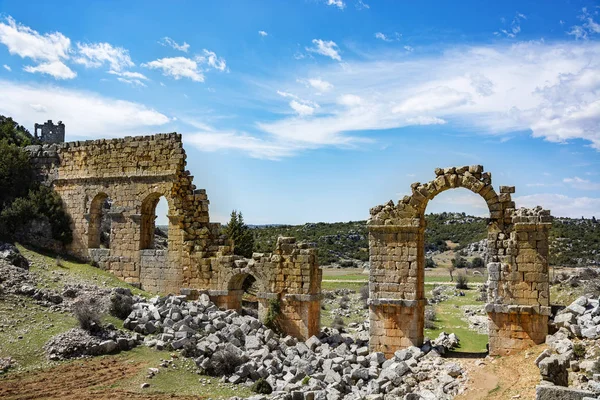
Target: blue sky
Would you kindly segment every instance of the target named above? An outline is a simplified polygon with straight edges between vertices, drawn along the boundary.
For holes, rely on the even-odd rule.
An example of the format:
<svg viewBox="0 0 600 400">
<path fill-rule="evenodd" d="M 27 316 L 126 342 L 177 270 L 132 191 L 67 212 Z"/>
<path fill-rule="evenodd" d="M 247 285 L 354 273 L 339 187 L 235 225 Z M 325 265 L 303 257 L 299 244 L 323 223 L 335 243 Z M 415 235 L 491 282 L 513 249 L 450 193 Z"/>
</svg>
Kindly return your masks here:
<svg viewBox="0 0 600 400">
<path fill-rule="evenodd" d="M 517 206 L 543 206 L 559 216 L 600 216 L 600 3 L 591 1 L 413 2 L 374 0 L 329 0 L 173 2 L 137 1 L 68 2 L 0 0 L 0 114 L 10 115 L 28 128 L 49 118 L 65 122 L 68 141 L 176 131 L 182 133 L 196 187 L 206 188 L 211 202 L 211 220 L 224 222 L 232 209 L 242 210 L 248 223 L 295 223 L 367 219 L 369 207 L 406 195 L 412 182 L 432 180 L 434 167 L 481 164 L 493 174 L 494 185 L 515 185 Z M 429 206 L 428 211 L 463 211 L 478 215 L 486 214 L 484 200 L 463 189 L 442 193 Z"/>
</svg>

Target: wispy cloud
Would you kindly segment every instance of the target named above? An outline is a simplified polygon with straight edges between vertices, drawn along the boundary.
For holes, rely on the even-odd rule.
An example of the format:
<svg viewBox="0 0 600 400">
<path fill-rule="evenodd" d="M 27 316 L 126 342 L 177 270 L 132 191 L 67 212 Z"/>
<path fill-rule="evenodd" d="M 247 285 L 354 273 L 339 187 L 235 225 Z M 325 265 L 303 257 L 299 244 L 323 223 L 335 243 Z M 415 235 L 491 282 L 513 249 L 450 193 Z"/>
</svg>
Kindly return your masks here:
<svg viewBox="0 0 600 400">
<path fill-rule="evenodd" d="M 190 47 L 190 45 L 184 41 L 181 45 L 179 44 L 169 37 L 163 37 L 159 42 L 160 45 L 172 47 L 173 49 L 187 53 Z"/>
<path fill-rule="evenodd" d="M 11 71 L 12 71 L 11 67 L 5 64 L 4 63 L 3 68 L 10 72 Z"/>
<path fill-rule="evenodd" d="M 6 45 L 10 54 L 17 55 L 23 58 L 29 58 L 39 64 L 32 66 L 25 66 L 24 71 L 32 73 L 41 73 L 50 75 L 57 79 L 73 79 L 77 74 L 69 68 L 64 62 L 70 58 L 70 50 L 71 44 L 70 39 L 59 32 L 41 34 L 29 27 L 17 23 L 12 17 L 8 16 L 0 24 L 0 43 Z"/>
<path fill-rule="evenodd" d="M 356 9 L 361 10 L 366 9 L 370 9 L 370 5 L 366 3 L 362 0 L 358 0 L 355 4 Z"/>
<path fill-rule="evenodd" d="M 494 35 L 499 36 L 504 36 L 510 38 L 515 38 L 521 31 L 521 21 L 528 19 L 524 14 L 517 12 L 513 18 L 511 22 L 509 27 L 505 28 L 499 30 L 494 32 Z"/>
<path fill-rule="evenodd" d="M 263 30 L 259 30 L 258 33 L 261 37 L 265 37 L 269 35 L 268 34 L 267 32 Z"/>
<path fill-rule="evenodd" d="M 132 67 L 135 65 L 131 59 L 128 50 L 120 47 L 115 47 L 108 43 L 81 43 L 77 42 L 78 54 L 74 61 L 79 64 L 81 64 L 88 68 L 96 68 L 105 64 L 109 65 L 110 70 L 115 71 L 120 71 L 126 68 Z"/>
<path fill-rule="evenodd" d="M 198 63 L 191 59 L 184 57 L 173 57 L 171 58 L 165 58 L 159 59 L 146 63 L 142 64 L 142 66 L 152 69 L 157 69 L 161 70 L 164 76 L 169 76 L 177 80 L 184 78 L 187 78 L 197 82 L 204 82 L 204 75 L 199 68 Z"/>
<path fill-rule="evenodd" d="M 568 184 L 574 188 L 582 190 L 600 190 L 600 183 L 593 182 L 587 179 L 585 179 L 575 176 L 575 177 L 563 179 L 563 182 Z"/>
<path fill-rule="evenodd" d="M 307 47 L 306 50 L 310 52 L 320 54 L 329 57 L 334 60 L 341 61 L 341 57 L 339 53 L 339 47 L 335 42 L 331 41 L 326 41 L 319 39 L 313 39 L 312 42 L 314 45 L 314 47 Z"/>
<path fill-rule="evenodd" d="M 297 82 L 305 84 L 307 87 L 311 87 L 317 90 L 317 94 L 323 93 L 332 90 L 334 86 L 331 83 L 321 79 L 322 78 L 310 78 L 305 80 L 303 79 L 298 79 Z"/>
<path fill-rule="evenodd" d="M 60 115 L 63 120 L 68 121 L 68 134 L 71 141 L 73 137 L 105 137 L 112 135 L 126 135 L 146 133 L 150 130 L 169 123 L 170 119 L 165 115 L 141 104 L 107 97 L 92 92 L 68 89 L 49 85 L 33 85 L 16 83 L 5 81 L 0 81 L 0 113 L 10 115 L 25 126 L 32 127 L 34 123 Z"/>
<path fill-rule="evenodd" d="M 584 7 L 581 14 L 577 17 L 582 21 L 582 25 L 573 25 L 567 33 L 569 35 L 575 36 L 576 39 L 588 39 L 589 36 L 600 33 L 600 24 L 594 20 L 594 17 L 598 15 L 598 11 L 591 12 L 586 8 Z"/>
<path fill-rule="evenodd" d="M 376 32 L 374 36 L 377 39 L 387 42 L 399 41 L 400 40 L 402 35 L 397 32 L 395 32 L 391 35 L 387 35 L 381 32 Z"/>
<path fill-rule="evenodd" d="M 336 7 L 343 10 L 346 6 L 345 2 L 342 0 L 326 0 L 327 4 L 327 5 Z"/>
</svg>

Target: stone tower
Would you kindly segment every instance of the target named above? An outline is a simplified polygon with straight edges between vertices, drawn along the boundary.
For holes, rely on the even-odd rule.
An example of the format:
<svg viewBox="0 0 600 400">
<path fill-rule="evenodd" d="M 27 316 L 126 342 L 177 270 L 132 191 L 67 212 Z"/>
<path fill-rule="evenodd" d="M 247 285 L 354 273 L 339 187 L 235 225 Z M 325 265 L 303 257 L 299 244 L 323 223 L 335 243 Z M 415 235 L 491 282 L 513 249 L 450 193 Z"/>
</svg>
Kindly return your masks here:
<svg viewBox="0 0 600 400">
<path fill-rule="evenodd" d="M 55 126 L 52 121 L 53 120 L 49 120 L 43 124 L 35 124 L 34 129 L 35 138 L 40 140 L 44 143 L 61 143 L 65 142 L 65 125 L 60 121 Z M 38 137 L 38 129 L 41 129 L 41 133 Z"/>
</svg>

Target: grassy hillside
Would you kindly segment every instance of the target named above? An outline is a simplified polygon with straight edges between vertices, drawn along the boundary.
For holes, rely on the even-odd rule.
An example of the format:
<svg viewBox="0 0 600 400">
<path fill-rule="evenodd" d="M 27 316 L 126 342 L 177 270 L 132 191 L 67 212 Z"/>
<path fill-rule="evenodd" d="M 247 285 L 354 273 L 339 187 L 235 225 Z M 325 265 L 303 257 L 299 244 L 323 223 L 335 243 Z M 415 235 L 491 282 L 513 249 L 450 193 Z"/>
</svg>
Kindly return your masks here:
<svg viewBox="0 0 600 400">
<path fill-rule="evenodd" d="M 293 236 L 302 241 L 308 241 L 317 245 L 320 265 L 328 265 L 343 259 L 368 260 L 368 234 L 365 220 L 333 223 L 309 223 L 302 225 L 253 226 L 255 241 L 254 252 L 272 252 L 278 236 Z M 550 232 L 550 265 L 565 266 L 600 265 L 600 223 L 593 219 L 580 219 L 556 218 Z M 458 248 L 486 238 L 487 230 L 486 218 L 475 217 L 457 213 L 426 214 L 426 250 L 446 250 L 446 240 L 459 244 Z"/>
</svg>

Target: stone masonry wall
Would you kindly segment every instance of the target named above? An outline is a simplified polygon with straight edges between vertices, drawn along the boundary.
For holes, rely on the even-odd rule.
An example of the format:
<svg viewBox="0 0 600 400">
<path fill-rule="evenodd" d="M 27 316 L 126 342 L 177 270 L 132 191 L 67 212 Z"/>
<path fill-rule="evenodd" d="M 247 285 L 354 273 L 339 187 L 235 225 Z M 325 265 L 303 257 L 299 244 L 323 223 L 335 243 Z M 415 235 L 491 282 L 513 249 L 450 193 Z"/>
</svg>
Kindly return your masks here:
<svg viewBox="0 0 600 400">
<path fill-rule="evenodd" d="M 150 136 L 128 137 L 117 139 L 65 143 L 28 147 L 32 164 L 42 182 L 53 187 L 61 197 L 72 219 L 73 241 L 68 248 L 69 253 L 94 263 L 127 282 L 140 285 L 144 289 L 159 293 L 177 293 L 183 288 L 206 291 L 222 306 L 237 308 L 241 305 L 241 275 L 252 273 L 263 286 L 264 298 L 280 298 L 284 311 L 280 320 L 285 329 L 301 337 L 318 332 L 319 324 L 321 270 L 317 267 L 316 251 L 303 244 L 296 244 L 293 238 L 280 239 L 273 254 L 255 254 L 251 260 L 245 260 L 232 254 L 233 243 L 220 234 L 220 225 L 209 221 L 209 201 L 205 190 L 196 188 L 192 183 L 193 178 L 185 168 L 186 158 L 180 134 L 158 134 Z M 168 250 L 152 249 L 156 204 L 163 195 L 169 204 Z M 111 218 L 110 249 L 100 248 L 99 232 L 102 204 L 107 198 L 113 202 L 107 215 Z"/>
<path fill-rule="evenodd" d="M 490 354 L 506 354 L 544 341 L 547 330 L 549 288 L 548 279 L 548 231 L 551 220 L 549 211 L 538 208 L 516 210 L 510 195 L 515 192 L 515 187 L 501 186 L 499 194 L 493 189 L 490 173 L 484 171 L 482 165 L 435 169 L 436 179 L 424 184 L 418 182 L 411 185 L 412 193 L 395 204 L 391 202 L 371 209 L 371 217 L 368 222 L 371 269 L 370 280 L 370 310 L 371 350 L 391 354 L 399 348 L 422 344 L 423 339 L 424 307 L 426 300 L 424 294 L 424 258 L 425 210 L 428 202 L 443 191 L 461 187 L 478 194 L 486 201 L 490 214 L 488 226 L 489 269 L 489 286 L 487 310 L 489 318 Z"/>
</svg>

